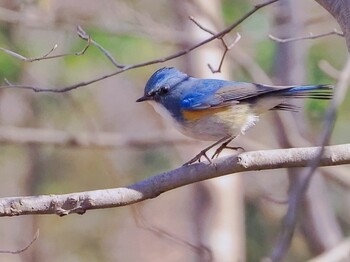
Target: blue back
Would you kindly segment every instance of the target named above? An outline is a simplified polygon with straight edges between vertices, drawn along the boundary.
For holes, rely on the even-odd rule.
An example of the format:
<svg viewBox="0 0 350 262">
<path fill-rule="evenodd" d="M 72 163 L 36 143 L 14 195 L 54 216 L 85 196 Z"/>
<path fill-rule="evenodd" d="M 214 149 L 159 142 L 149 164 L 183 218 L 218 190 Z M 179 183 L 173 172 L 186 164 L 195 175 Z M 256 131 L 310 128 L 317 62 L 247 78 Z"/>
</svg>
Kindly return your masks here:
<svg viewBox="0 0 350 262">
<path fill-rule="evenodd" d="M 191 77 L 175 68 L 162 68 L 154 73 L 148 81 L 145 87 L 145 96 L 153 97 L 151 99 L 161 104 L 170 112 L 173 117 L 179 121 L 183 120 L 183 110 L 187 111 L 221 107 L 229 105 L 234 105 L 242 102 L 247 103 L 253 107 L 256 103 L 261 109 L 269 110 L 274 108 L 279 109 L 278 105 L 287 98 L 295 98 L 304 97 L 328 99 L 331 97 L 331 87 L 323 85 L 321 86 L 272 86 L 259 84 L 229 81 L 214 79 L 199 79 Z M 162 87 L 166 87 L 166 93 L 162 93 Z M 276 98 L 274 103 L 271 99 L 272 96 Z M 270 98 L 265 100 L 263 98 Z"/>
</svg>

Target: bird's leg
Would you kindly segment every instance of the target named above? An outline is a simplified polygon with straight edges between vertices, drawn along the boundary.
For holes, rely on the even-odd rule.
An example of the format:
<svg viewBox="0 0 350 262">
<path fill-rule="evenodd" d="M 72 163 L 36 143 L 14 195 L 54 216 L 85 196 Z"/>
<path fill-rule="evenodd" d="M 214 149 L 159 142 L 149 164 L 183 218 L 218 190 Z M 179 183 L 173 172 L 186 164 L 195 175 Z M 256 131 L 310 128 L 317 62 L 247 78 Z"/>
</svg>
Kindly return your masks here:
<svg viewBox="0 0 350 262">
<path fill-rule="evenodd" d="M 193 158 L 187 162 L 182 165 L 185 166 L 186 166 L 196 162 L 200 162 L 201 157 L 205 157 L 208 162 L 210 163 L 212 162 L 210 158 L 206 155 L 207 151 L 214 147 L 223 142 L 227 140 L 229 140 L 229 141 L 226 145 L 234 138 L 230 136 L 226 136 L 224 137 L 213 144 L 200 151 L 200 153 L 198 154 Z M 219 151 L 221 152 L 221 151 L 223 148 Z M 227 142 L 223 143 L 225 144 Z M 222 147 L 222 146 L 223 145 L 219 146 Z"/>
<path fill-rule="evenodd" d="M 226 149 L 239 150 L 243 150 L 244 152 L 244 148 L 240 147 L 236 147 L 226 146 L 236 137 L 234 136 L 235 137 L 230 137 L 228 140 L 221 144 L 222 145 L 218 148 L 217 149 L 213 155 L 211 159 L 212 159 L 219 156 L 222 151 L 222 150 Z"/>
</svg>

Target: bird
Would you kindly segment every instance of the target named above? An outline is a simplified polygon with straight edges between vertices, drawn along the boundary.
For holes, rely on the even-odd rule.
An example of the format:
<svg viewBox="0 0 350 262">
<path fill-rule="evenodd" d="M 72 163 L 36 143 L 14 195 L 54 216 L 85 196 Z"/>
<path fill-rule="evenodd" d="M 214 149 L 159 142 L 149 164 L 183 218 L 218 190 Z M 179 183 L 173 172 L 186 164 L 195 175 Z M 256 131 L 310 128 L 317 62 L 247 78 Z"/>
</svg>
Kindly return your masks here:
<svg viewBox="0 0 350 262">
<path fill-rule="evenodd" d="M 200 162 L 203 156 L 211 163 L 210 159 L 206 154 L 209 149 L 221 144 L 212 157 L 218 156 L 224 148 L 240 149 L 236 147 L 229 147 L 228 144 L 237 136 L 244 133 L 258 122 L 260 114 L 273 110 L 298 111 L 299 108 L 287 102 L 293 98 L 331 99 L 333 92 L 333 86 L 329 85 L 307 85 L 277 86 L 253 83 L 230 81 L 215 79 L 210 79 L 196 78 L 188 75 L 180 71 L 174 67 L 165 67 L 158 70 L 150 77 L 145 86 L 143 96 L 136 100 L 136 102 L 151 101 L 155 102 L 163 106 L 173 118 L 178 130 L 185 135 L 198 140 L 213 141 L 217 141 L 205 149 L 183 165 L 189 165 L 196 162 Z"/>
</svg>

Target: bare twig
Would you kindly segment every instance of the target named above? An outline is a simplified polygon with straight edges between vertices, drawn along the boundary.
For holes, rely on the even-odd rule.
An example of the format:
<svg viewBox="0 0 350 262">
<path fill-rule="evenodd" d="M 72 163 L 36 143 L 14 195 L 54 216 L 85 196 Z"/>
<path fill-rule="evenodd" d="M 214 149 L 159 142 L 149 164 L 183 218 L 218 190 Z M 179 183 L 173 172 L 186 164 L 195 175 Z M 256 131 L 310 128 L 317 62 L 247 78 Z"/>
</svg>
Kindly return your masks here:
<svg viewBox="0 0 350 262">
<path fill-rule="evenodd" d="M 223 30 L 216 34 L 188 48 L 174 54 L 164 57 L 136 64 L 130 65 L 124 65 L 118 64 L 121 68 L 111 73 L 95 78 L 91 80 L 80 82 L 72 85 L 59 88 L 43 88 L 35 86 L 29 85 L 11 85 L 10 88 L 15 88 L 26 89 L 31 90 L 35 92 L 45 92 L 62 93 L 70 91 L 76 89 L 80 87 L 86 86 L 94 83 L 111 77 L 122 73 L 129 70 L 144 67 L 150 65 L 162 63 L 182 56 L 187 54 L 196 49 L 214 40 L 222 37 L 230 32 L 239 25 L 245 20 L 252 15 L 257 11 L 262 8 L 273 3 L 277 2 L 279 0 L 271 0 L 255 5 L 252 9 L 232 24 Z M 0 86 L 0 88 L 9 88 L 9 86 Z"/>
<path fill-rule="evenodd" d="M 77 33 L 79 37 L 87 42 L 86 46 L 80 51 L 73 53 L 68 53 L 50 56 L 50 55 L 58 46 L 56 43 L 51 50 L 47 53 L 39 57 L 33 58 L 29 58 L 19 54 L 13 51 L 3 48 L 0 47 L 0 51 L 1 50 L 10 55 L 16 58 L 26 62 L 31 62 L 44 60 L 51 59 L 68 56 L 73 56 L 71 55 L 77 56 L 84 55 L 90 45 L 93 45 L 97 47 L 113 64 L 115 66 L 118 68 L 122 68 L 126 65 L 119 64 L 112 56 L 108 51 L 95 41 L 85 32 L 81 26 L 77 26 Z M 16 85 L 10 84 L 10 86 L 14 86 Z M 7 81 L 4 82 L 8 83 Z"/>
<path fill-rule="evenodd" d="M 295 148 L 247 152 L 237 155 L 218 158 L 212 161 L 212 165 L 205 162 L 181 167 L 171 171 L 160 174 L 126 187 L 90 191 L 60 195 L 48 195 L 21 197 L 12 197 L 0 198 L 0 216 L 15 216 L 33 214 L 54 214 L 62 216 L 74 213 L 82 214 L 89 210 L 116 207 L 128 205 L 148 199 L 154 198 L 167 191 L 190 184 L 212 178 L 240 172 L 273 169 L 279 168 L 302 167 L 307 166 L 311 160 L 317 159 L 321 147 L 310 147 L 308 148 Z M 346 164 L 350 164 L 350 144 L 345 144 L 325 147 L 324 152 L 318 166 L 330 166 Z"/>
<path fill-rule="evenodd" d="M 221 42 L 224 48 L 224 52 L 220 61 L 219 65 L 217 69 L 214 69 L 209 63 L 208 66 L 212 73 L 220 73 L 224 60 L 228 51 L 233 48 L 233 46 L 237 44 L 241 38 L 241 36 L 238 32 L 237 35 L 235 39 L 232 44 L 228 45 L 224 39 L 224 36 L 217 38 L 222 41 Z M 190 16 L 189 19 L 196 24 L 199 28 L 208 33 L 212 35 L 216 35 L 212 31 L 208 29 L 203 26 L 197 21 L 195 19 L 193 16 Z"/>
<path fill-rule="evenodd" d="M 43 55 L 39 57 L 35 58 L 28 58 L 13 51 L 3 48 L 0 47 L 0 50 L 14 57 L 23 61 L 29 62 L 38 61 L 46 59 L 50 59 L 49 54 L 51 54 L 58 46 L 56 43 L 51 49 L 50 51 Z"/>
<path fill-rule="evenodd" d="M 0 250 L 0 253 L 3 254 L 18 254 L 22 253 L 30 248 L 34 242 L 38 239 L 39 235 L 39 229 L 38 229 L 30 242 L 30 243 L 27 244 L 24 248 L 17 250 L 13 251 L 7 250 Z"/>
<path fill-rule="evenodd" d="M 114 66 L 118 68 L 122 68 L 126 66 L 125 65 L 118 63 L 109 52 L 98 43 L 92 39 L 90 35 L 88 35 L 84 29 L 80 26 L 77 26 L 77 32 L 78 36 L 84 40 L 88 41 L 88 43 L 90 43 L 95 46 L 111 61 Z"/>
<path fill-rule="evenodd" d="M 221 38 L 222 43 L 224 47 L 224 52 L 220 61 L 219 65 L 217 69 L 214 69 L 209 63 L 208 66 L 212 73 L 220 73 L 221 71 L 222 66 L 224 61 L 224 59 L 229 50 L 233 48 L 232 47 L 238 43 L 241 38 L 241 36 L 238 32 L 237 35 L 234 41 L 229 45 L 227 45 L 227 44 L 223 38 Z"/>
<path fill-rule="evenodd" d="M 308 36 L 304 36 L 298 37 L 288 38 L 282 39 L 272 35 L 273 34 L 269 34 L 268 37 L 273 40 L 280 43 L 286 43 L 295 41 L 306 40 L 315 39 L 333 35 L 337 35 L 343 37 L 344 37 L 344 34 L 336 29 L 333 29 L 332 31 L 324 33 L 314 35 L 313 33 L 309 33 L 309 35 Z"/>
<path fill-rule="evenodd" d="M 272 261 L 281 261 L 285 255 L 290 245 L 291 240 L 293 236 L 301 203 L 312 177 L 322 158 L 325 151 L 325 146 L 328 142 L 334 125 L 337 109 L 343 100 L 346 93 L 348 84 L 350 81 L 350 57 L 340 75 L 339 81 L 336 87 L 333 99 L 332 99 L 326 115 L 326 120 L 325 127 L 322 134 L 320 145 L 321 145 L 314 159 L 310 160 L 309 168 L 305 171 L 305 179 L 301 185 L 296 187 L 291 192 L 289 200 L 289 204 L 287 212 L 284 218 L 282 230 L 278 238 L 277 243 L 271 255 Z"/>
<path fill-rule="evenodd" d="M 43 55 L 38 57 L 33 58 L 29 58 L 19 54 L 13 51 L 3 48 L 0 47 L 0 50 L 16 58 L 26 62 L 32 62 L 44 60 L 53 59 L 61 57 L 70 56 L 79 56 L 85 54 L 86 50 L 89 48 L 90 44 L 90 40 L 88 40 L 86 46 L 80 51 L 73 53 L 68 53 L 56 55 L 49 55 L 59 46 L 56 44 L 52 47 L 50 51 Z"/>
<path fill-rule="evenodd" d="M 210 34 L 211 35 L 215 35 L 215 33 L 209 29 L 204 27 L 205 26 L 203 26 L 197 21 L 196 20 L 193 16 L 191 16 L 189 17 L 190 21 L 191 21 L 197 26 L 204 31 Z"/>
</svg>

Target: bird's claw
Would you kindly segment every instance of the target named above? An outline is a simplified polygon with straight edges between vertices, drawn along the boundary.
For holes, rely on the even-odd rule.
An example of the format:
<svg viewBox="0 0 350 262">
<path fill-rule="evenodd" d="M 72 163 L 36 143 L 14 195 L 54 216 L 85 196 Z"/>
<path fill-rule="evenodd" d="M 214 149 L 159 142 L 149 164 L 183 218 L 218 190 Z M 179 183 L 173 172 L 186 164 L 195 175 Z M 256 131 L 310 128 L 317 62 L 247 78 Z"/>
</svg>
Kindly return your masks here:
<svg viewBox="0 0 350 262">
<path fill-rule="evenodd" d="M 227 144 L 225 143 L 223 144 L 218 148 L 217 149 L 211 158 L 212 159 L 219 157 L 220 153 L 225 149 L 229 149 L 237 151 L 241 150 L 244 151 L 246 150 L 242 147 L 235 147 L 227 146 Z"/>
<path fill-rule="evenodd" d="M 245 150 L 241 147 L 230 147 L 226 146 L 234 139 L 234 136 L 227 136 L 225 137 L 224 137 L 215 143 L 200 151 L 200 153 L 198 154 L 193 158 L 184 164 L 183 165 L 183 166 L 187 166 L 198 161 L 199 163 L 201 159 L 204 156 L 209 163 L 209 164 L 213 164 L 212 163 L 211 159 L 218 156 L 220 156 L 219 155 L 223 149 L 227 148 L 236 150 L 240 149 Z M 212 148 L 220 144 L 221 143 L 222 143 L 220 147 L 216 150 L 214 154 L 210 160 L 206 153 Z"/>
<path fill-rule="evenodd" d="M 208 150 L 203 150 L 193 158 L 187 162 L 183 164 L 183 166 L 187 166 L 194 163 L 198 161 L 199 162 L 201 162 L 201 158 L 204 157 L 205 157 L 208 162 L 211 163 L 212 163 L 211 159 L 206 155 L 208 154 L 206 154 Z"/>
</svg>

